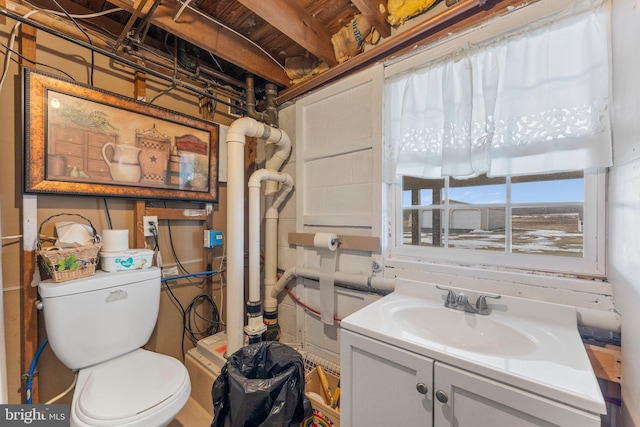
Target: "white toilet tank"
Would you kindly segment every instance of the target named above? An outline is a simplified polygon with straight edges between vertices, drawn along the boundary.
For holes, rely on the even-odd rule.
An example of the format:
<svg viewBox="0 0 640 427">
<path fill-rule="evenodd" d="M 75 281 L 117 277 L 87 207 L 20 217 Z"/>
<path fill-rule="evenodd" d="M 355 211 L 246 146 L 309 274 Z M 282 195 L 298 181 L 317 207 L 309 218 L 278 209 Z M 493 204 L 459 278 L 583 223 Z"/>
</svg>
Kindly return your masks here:
<svg viewBox="0 0 640 427">
<path fill-rule="evenodd" d="M 48 280 L 40 283 L 39 291 L 43 307 L 46 330 L 51 348 L 61 362 L 70 369 L 79 369 L 114 358 L 139 348 L 149 340 L 155 326 L 158 315 L 161 285 L 159 268 L 153 267 L 147 269 L 109 273 L 98 270 L 94 276 L 58 283 Z"/>
</svg>

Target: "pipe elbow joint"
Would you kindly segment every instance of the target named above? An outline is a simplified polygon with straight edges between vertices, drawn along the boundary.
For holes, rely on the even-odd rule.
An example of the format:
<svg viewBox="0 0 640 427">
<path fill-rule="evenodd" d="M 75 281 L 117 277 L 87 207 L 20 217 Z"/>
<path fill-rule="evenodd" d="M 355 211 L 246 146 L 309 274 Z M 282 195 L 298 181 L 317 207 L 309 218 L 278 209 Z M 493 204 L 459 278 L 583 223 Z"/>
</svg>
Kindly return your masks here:
<svg viewBox="0 0 640 427">
<path fill-rule="evenodd" d="M 260 136 L 264 131 L 264 125 L 250 117 L 243 117 L 236 120 L 231 124 L 227 133 L 227 142 L 239 142 L 244 144 L 246 141 L 245 139 L 247 136 L 252 137 Z"/>
<path fill-rule="evenodd" d="M 251 176 L 248 182 L 248 187 L 251 188 L 260 188 L 262 182 L 265 178 L 263 173 L 258 173 L 262 171 L 263 170 L 259 170 L 259 171 L 254 172 Z"/>
</svg>

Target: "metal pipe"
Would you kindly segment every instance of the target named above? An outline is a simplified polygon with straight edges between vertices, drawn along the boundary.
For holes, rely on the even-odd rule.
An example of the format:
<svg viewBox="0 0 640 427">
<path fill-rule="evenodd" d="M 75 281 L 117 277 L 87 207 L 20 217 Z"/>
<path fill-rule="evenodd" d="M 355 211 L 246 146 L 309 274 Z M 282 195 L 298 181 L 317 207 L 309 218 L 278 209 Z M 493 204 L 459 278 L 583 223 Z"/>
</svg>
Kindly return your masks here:
<svg viewBox="0 0 640 427">
<path fill-rule="evenodd" d="M 128 35 L 136 20 L 142 11 L 148 0 L 141 0 L 134 12 L 130 17 L 114 45 L 113 50 L 116 51 L 120 45 Z"/>
<path fill-rule="evenodd" d="M 254 84 L 254 79 L 253 74 L 247 73 L 246 80 L 246 97 L 247 115 L 252 118 L 259 121 L 269 124 L 268 119 L 265 113 L 258 113 L 256 109 L 255 89 Z"/>
<path fill-rule="evenodd" d="M 267 123 L 272 125 L 277 126 L 278 122 L 277 97 L 277 86 L 272 83 L 267 83 L 265 86 L 266 96 L 265 94 L 266 104 L 266 111 Z"/>
<path fill-rule="evenodd" d="M 246 110 L 225 100 L 216 97 L 207 92 L 186 84 L 181 81 L 165 75 L 161 73 L 138 64 L 136 62 L 125 59 L 116 54 L 95 46 L 83 41 L 75 39 L 71 36 L 65 34 L 61 32 L 32 20 L 23 17 L 5 9 L 0 9 L 0 14 L 14 20 L 28 25 L 45 32 L 53 35 L 119 62 L 139 71 L 141 71 L 158 78 L 176 85 L 197 94 L 215 101 L 221 104 L 226 105 L 245 112 Z"/>
</svg>

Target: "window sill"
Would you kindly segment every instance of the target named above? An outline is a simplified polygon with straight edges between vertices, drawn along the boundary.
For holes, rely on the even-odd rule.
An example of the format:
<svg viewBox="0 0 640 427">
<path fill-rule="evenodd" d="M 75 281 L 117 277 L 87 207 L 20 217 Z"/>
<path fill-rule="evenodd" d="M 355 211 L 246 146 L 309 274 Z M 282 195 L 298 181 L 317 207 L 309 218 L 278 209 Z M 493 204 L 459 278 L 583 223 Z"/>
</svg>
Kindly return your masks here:
<svg viewBox="0 0 640 427">
<path fill-rule="evenodd" d="M 613 311 L 612 285 L 603 277 L 568 277 L 555 273 L 547 273 L 539 271 L 515 271 L 504 268 L 457 264 L 398 257 L 384 259 L 385 268 L 384 277 L 391 278 L 399 277 L 404 278 L 502 294 L 599 310 Z"/>
</svg>

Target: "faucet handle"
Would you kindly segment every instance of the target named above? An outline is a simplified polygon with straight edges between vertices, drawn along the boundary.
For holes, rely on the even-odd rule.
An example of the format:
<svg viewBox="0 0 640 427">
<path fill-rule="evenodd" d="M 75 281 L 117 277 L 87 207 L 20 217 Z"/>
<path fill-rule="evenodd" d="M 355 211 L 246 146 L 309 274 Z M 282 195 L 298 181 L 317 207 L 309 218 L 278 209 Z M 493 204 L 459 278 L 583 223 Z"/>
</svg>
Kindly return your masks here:
<svg viewBox="0 0 640 427">
<path fill-rule="evenodd" d="M 476 302 L 476 308 L 478 309 L 478 313 L 481 314 L 489 314 L 489 308 L 485 298 L 500 299 L 501 297 L 502 296 L 493 294 L 489 294 L 487 295 L 483 295 L 479 296 Z"/>
<path fill-rule="evenodd" d="M 453 289 L 436 285 L 436 288 L 442 290 L 448 291 L 448 293 L 445 302 L 445 307 L 456 307 L 457 303 L 457 300 L 456 295 Z"/>
</svg>

